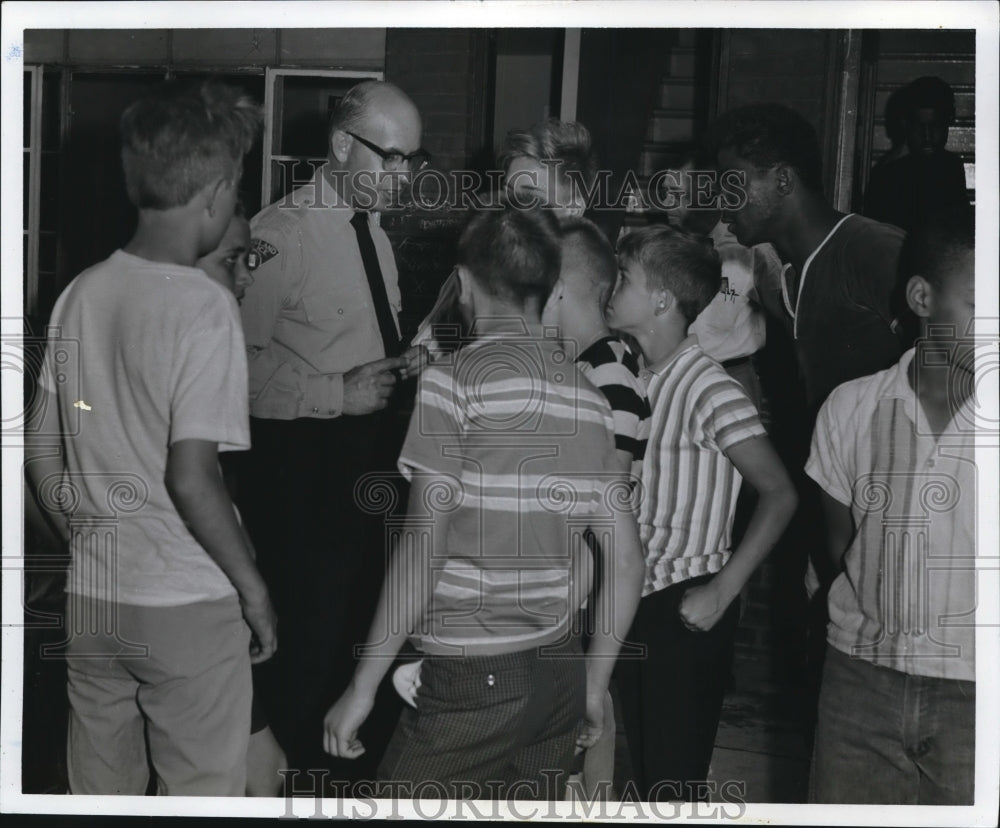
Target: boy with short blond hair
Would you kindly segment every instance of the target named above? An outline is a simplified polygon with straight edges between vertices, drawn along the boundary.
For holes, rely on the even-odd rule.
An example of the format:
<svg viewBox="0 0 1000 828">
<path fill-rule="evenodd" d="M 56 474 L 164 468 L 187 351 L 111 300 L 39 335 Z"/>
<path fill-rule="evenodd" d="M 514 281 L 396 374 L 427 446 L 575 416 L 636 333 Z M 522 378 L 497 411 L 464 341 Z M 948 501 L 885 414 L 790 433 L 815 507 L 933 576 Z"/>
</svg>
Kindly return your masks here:
<svg viewBox="0 0 1000 828">
<path fill-rule="evenodd" d="M 622 471 L 633 485 L 638 481 L 649 431 L 650 413 L 645 387 L 639 375 L 638 356 L 605 324 L 604 309 L 616 282 L 618 268 L 614 250 L 601 230 L 588 219 L 569 217 L 560 222 L 562 257 L 560 275 L 542 315 L 543 324 L 557 326 L 564 345 L 574 358 L 577 368 L 606 398 L 612 410 L 616 454 Z M 581 781 L 587 799 L 609 796 L 613 783 L 615 736 L 613 703 L 610 691 L 605 701 L 605 727 L 601 737 L 584 755 Z M 582 546 L 577 549 L 581 571 L 590 572 L 593 557 L 601 554 L 601 547 L 592 536 L 588 536 L 588 548 Z M 589 613 L 583 612 L 582 617 L 589 627 Z"/>
<path fill-rule="evenodd" d="M 52 314 L 53 333 L 40 380 L 41 433 L 60 436 L 61 457 L 46 456 L 41 438 L 32 441 L 27 472 L 63 539 L 70 540 L 69 520 L 75 525 L 67 590 L 69 730 L 68 767 L 71 793 L 144 795 L 152 765 L 159 794 L 240 796 L 244 794 L 250 715 L 250 661 L 267 659 L 276 647 L 274 614 L 221 475 L 217 452 L 249 447 L 245 352 L 235 298 L 194 266 L 199 258 L 216 248 L 231 221 L 244 156 L 259 129 L 260 109 L 235 90 L 211 83 L 190 87 L 167 83 L 128 108 L 121 119 L 122 157 L 129 197 L 139 210 L 138 228 L 126 247 L 78 276 L 60 297 Z M 59 481 L 73 488 L 77 500 L 66 513 L 44 493 Z M 60 363 L 59 339 L 79 342 L 78 363 Z M 113 538 L 101 529 L 110 511 L 115 521 Z M 59 425 L 78 421 L 75 431 Z"/>
<path fill-rule="evenodd" d="M 619 677 L 625 724 L 640 793 L 649 801 L 707 798 L 706 778 L 730 668 L 740 591 L 782 532 L 797 504 L 794 490 L 743 387 L 701 349 L 688 328 L 719 290 L 721 275 L 719 258 L 709 242 L 676 229 L 663 226 L 642 229 L 626 236 L 619 245 L 620 278 L 608 307 L 608 324 L 635 337 L 651 374 L 648 391 L 653 417 L 642 475 L 643 495 L 638 514 L 640 538 L 647 559 L 643 594 L 630 638 L 648 648 L 645 660 L 620 664 Z M 735 549 L 731 549 L 731 526 L 742 478 L 757 490 L 759 498 L 747 530 Z"/>
<path fill-rule="evenodd" d="M 539 315 L 559 272 L 560 251 L 554 219 L 539 211 L 503 210 L 475 214 L 459 241 L 458 300 L 471 337 L 451 358 L 428 367 L 421 376 L 416 408 L 398 464 L 412 482 L 407 528 L 392 561 L 365 654 L 349 688 L 326 716 L 326 746 L 334 755 L 354 757 L 364 752 L 356 732 L 369 713 L 378 684 L 407 635 L 425 655 L 414 709 L 405 710 L 379 770 L 380 779 L 411 785 L 401 795 L 441 796 L 472 798 L 561 798 L 551 781 L 565 783 L 576 746 L 589 747 L 602 732 L 603 704 L 614 661 L 637 602 L 641 576 L 638 541 L 630 511 L 611 507 L 608 489 L 620 484 L 608 406 L 597 390 L 573 369 L 555 336 L 544 336 Z M 614 535 L 616 547 L 595 604 L 601 624 L 584 659 L 572 623 L 577 609 L 572 548 L 590 523 Z"/>
<path fill-rule="evenodd" d="M 615 285 L 618 270 L 614 250 L 600 229 L 587 219 L 567 218 L 561 222 L 562 263 L 559 278 L 542 314 L 542 323 L 558 326 L 561 337 L 584 375 L 603 393 L 612 409 L 616 450 L 624 471 L 638 474 L 645 451 L 649 427 L 649 404 L 639 373 L 638 358 L 621 339 L 608 328 L 604 315 L 604 309 Z"/>
</svg>

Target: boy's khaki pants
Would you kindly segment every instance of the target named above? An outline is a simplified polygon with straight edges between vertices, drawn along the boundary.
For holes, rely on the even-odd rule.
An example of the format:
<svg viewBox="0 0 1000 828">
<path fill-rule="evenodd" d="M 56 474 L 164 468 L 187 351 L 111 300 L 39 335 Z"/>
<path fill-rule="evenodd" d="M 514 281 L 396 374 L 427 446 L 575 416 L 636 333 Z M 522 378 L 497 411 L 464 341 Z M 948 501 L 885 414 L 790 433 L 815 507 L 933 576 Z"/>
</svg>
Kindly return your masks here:
<svg viewBox="0 0 1000 828">
<path fill-rule="evenodd" d="M 69 703 L 68 762 L 70 793 L 145 795 L 152 765 L 159 795 L 244 795 L 252 693 L 249 658 L 250 633 L 235 597 L 174 607 L 145 607 L 104 602 L 70 594 L 67 603 L 67 655 Z"/>
</svg>

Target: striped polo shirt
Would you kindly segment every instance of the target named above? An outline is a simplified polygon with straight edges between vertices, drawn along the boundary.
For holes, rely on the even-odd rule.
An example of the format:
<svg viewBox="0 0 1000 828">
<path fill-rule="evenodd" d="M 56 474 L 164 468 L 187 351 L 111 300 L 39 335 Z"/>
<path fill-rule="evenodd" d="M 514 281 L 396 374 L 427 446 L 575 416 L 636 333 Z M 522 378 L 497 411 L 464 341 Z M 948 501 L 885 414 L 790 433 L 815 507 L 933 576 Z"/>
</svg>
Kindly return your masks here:
<svg viewBox="0 0 1000 828">
<path fill-rule="evenodd" d="M 577 365 L 594 386 L 603 393 L 611 408 L 614 424 L 615 449 L 630 453 L 633 459 L 632 474 L 638 477 L 645 454 L 650 425 L 650 408 L 644 383 L 640 378 L 638 358 L 621 339 L 613 335 L 601 338 L 587 347 L 576 359 Z"/>
<path fill-rule="evenodd" d="M 828 643 L 843 653 L 909 674 L 950 679 L 975 680 L 974 658 L 976 590 L 974 401 L 968 400 L 939 438 L 934 436 L 908 379 L 908 368 L 915 354 L 911 348 L 894 367 L 838 386 L 820 409 L 806 471 L 828 495 L 851 510 L 857 532 L 844 556 L 844 570 L 830 587 Z"/>
<path fill-rule="evenodd" d="M 575 598 L 588 587 L 573 583 L 573 549 L 581 544 L 586 526 L 611 522 L 614 498 L 605 498 L 605 487 L 617 479 L 611 412 L 606 400 L 578 371 L 556 341 L 525 329 L 518 333 L 490 335 L 463 347 L 422 371 L 415 409 L 398 464 L 405 477 L 426 472 L 443 485 L 427 508 L 449 511 L 443 557 L 432 561 L 433 594 L 422 627 L 414 633 L 415 645 L 426 653 L 438 655 L 480 655 L 515 652 L 558 641 L 568 629 Z"/>
<path fill-rule="evenodd" d="M 642 496 L 638 517 L 640 537 L 646 556 L 646 573 L 643 596 L 691 578 L 720 571 L 731 554 L 731 526 L 742 477 L 724 453 L 745 440 L 767 436 L 756 409 L 740 384 L 702 350 L 695 335 L 689 335 L 662 365 L 650 367 L 648 394 L 652 411 L 650 436 L 642 472 Z"/>
</svg>

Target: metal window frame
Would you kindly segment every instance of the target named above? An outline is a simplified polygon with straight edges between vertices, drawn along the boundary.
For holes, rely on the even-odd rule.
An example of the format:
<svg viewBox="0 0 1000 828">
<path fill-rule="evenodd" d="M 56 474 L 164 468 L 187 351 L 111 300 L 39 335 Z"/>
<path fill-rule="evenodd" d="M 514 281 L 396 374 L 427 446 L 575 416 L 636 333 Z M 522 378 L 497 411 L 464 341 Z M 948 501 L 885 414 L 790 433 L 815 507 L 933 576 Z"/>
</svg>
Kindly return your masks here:
<svg viewBox="0 0 1000 828">
<path fill-rule="evenodd" d="M 265 206 L 271 203 L 271 172 L 273 159 L 283 156 L 274 152 L 275 128 L 276 114 L 274 110 L 276 100 L 275 86 L 279 78 L 292 77 L 339 78 L 355 79 L 359 82 L 365 80 L 384 80 L 385 71 L 373 70 L 334 70 L 270 67 L 265 67 L 265 93 L 264 110 L 265 114 L 263 139 L 264 143 L 261 191 L 261 205 Z"/>
<path fill-rule="evenodd" d="M 31 76 L 29 115 L 30 119 L 29 132 L 29 145 L 22 148 L 22 164 L 26 150 L 28 157 L 28 223 L 23 232 L 28 237 L 28 246 L 26 268 L 24 275 L 24 315 L 34 315 L 37 311 L 39 292 L 40 197 L 41 135 L 43 81 L 43 65 L 26 65 L 23 70 Z"/>
</svg>

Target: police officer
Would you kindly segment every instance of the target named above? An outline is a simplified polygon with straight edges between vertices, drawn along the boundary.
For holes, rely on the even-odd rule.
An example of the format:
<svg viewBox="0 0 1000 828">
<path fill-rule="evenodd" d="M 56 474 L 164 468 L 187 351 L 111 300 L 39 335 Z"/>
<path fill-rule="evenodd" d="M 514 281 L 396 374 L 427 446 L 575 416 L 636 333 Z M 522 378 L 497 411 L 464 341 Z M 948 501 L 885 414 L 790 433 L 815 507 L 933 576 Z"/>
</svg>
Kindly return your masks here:
<svg viewBox="0 0 1000 828">
<path fill-rule="evenodd" d="M 241 507 L 258 550 L 259 564 L 273 594 L 283 640 L 279 654 L 255 679 L 273 730 L 287 752 L 291 768 L 323 767 L 322 716 L 352 674 L 351 644 L 363 641 L 377 595 L 386 554 L 381 523 L 356 505 L 355 488 L 366 474 L 391 469 L 396 458 L 380 454 L 380 448 L 390 444 L 386 409 L 398 380 L 418 372 L 422 349 L 401 350 L 398 323 L 400 295 L 392 248 L 373 215 L 398 201 L 400 188 L 428 159 L 420 148 L 421 120 L 414 103 L 393 84 L 366 80 L 348 91 L 333 114 L 328 133 L 328 156 L 311 181 L 263 210 L 250 222 L 258 268 L 241 306 L 248 355 L 252 448 L 241 482 Z"/>
</svg>

